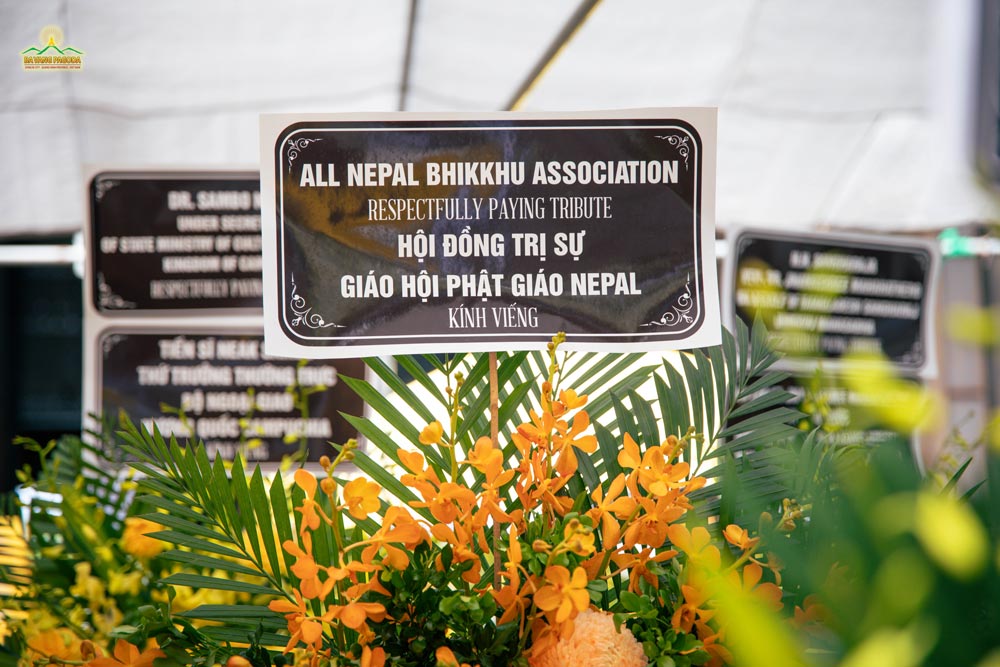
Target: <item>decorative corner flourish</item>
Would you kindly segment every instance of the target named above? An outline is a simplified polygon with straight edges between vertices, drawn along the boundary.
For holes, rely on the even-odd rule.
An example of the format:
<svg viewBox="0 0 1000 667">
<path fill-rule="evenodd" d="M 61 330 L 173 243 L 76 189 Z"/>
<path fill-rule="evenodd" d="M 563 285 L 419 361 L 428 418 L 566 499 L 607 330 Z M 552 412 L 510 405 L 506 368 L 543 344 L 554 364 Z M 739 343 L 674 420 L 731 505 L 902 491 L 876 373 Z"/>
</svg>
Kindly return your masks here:
<svg viewBox="0 0 1000 667">
<path fill-rule="evenodd" d="M 312 307 L 308 306 L 305 300 L 301 295 L 297 293 L 297 285 L 295 281 L 294 275 L 291 275 L 291 282 L 292 291 L 289 300 L 289 307 L 295 317 L 291 321 L 292 326 L 298 326 L 303 325 L 311 329 L 320 329 L 332 327 L 341 328 L 344 326 L 333 322 L 327 323 L 323 317 L 316 313 L 312 313 Z"/>
<path fill-rule="evenodd" d="M 322 140 L 324 138 L 321 137 L 317 138 L 301 138 L 297 139 L 291 138 L 287 139 L 286 146 L 286 157 L 288 164 L 288 171 L 291 172 L 293 163 L 298 157 L 301 151 L 311 144 Z"/>
<path fill-rule="evenodd" d="M 918 340 L 912 344 L 911 349 L 900 357 L 900 361 L 905 364 L 916 365 L 922 364 L 924 360 L 924 351 L 922 341 Z"/>
<path fill-rule="evenodd" d="M 665 312 L 658 320 L 655 320 L 639 325 L 643 327 L 658 326 L 674 326 L 682 322 L 686 324 L 693 324 L 694 318 L 690 313 L 694 305 L 691 290 L 690 274 L 688 274 L 684 290 L 670 309 Z"/>
<path fill-rule="evenodd" d="M 134 302 L 128 301 L 116 294 L 106 282 L 102 272 L 97 274 L 98 282 L 98 302 L 101 307 L 105 309 L 115 310 L 132 309 L 137 308 Z"/>
<path fill-rule="evenodd" d="M 689 141 L 691 137 L 674 134 L 670 135 L 656 135 L 655 138 L 666 140 L 673 147 L 677 148 L 678 153 L 684 160 L 685 169 L 689 170 L 689 159 L 691 147 Z"/>
<path fill-rule="evenodd" d="M 102 339 L 102 347 L 103 355 L 105 359 L 115 346 L 126 338 L 126 336 L 118 334 L 113 334 Z"/>
<path fill-rule="evenodd" d="M 97 181 L 95 185 L 95 198 L 97 202 L 100 202 L 109 191 L 120 184 L 119 180 L 102 179 Z"/>
</svg>

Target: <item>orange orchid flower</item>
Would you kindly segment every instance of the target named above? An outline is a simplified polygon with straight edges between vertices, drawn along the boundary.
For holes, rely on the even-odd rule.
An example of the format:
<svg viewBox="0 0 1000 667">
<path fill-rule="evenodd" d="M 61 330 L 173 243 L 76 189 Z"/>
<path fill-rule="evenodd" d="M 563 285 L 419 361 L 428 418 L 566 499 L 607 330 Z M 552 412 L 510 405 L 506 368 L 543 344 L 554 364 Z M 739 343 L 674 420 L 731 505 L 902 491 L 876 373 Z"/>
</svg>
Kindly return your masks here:
<svg viewBox="0 0 1000 667">
<path fill-rule="evenodd" d="M 828 628 L 824 623 L 829 620 L 829 610 L 821 603 L 816 595 L 809 595 L 804 599 L 802 607 L 798 606 L 794 607 L 794 615 L 791 622 L 794 627 L 813 635 L 821 636 L 825 633 L 829 632 Z"/>
<path fill-rule="evenodd" d="M 581 567 L 577 567 L 571 575 L 567 567 L 556 565 L 545 569 L 545 580 L 549 583 L 538 590 L 534 597 L 535 602 L 539 608 L 548 614 L 555 612 L 553 618 L 556 624 L 560 624 L 574 617 L 581 611 L 589 606 L 589 594 L 586 587 L 588 582 L 585 570 Z"/>
<path fill-rule="evenodd" d="M 359 631 L 365 627 L 369 619 L 378 622 L 385 618 L 386 610 L 382 604 L 361 602 L 354 601 L 344 605 L 334 605 L 330 607 L 332 617 L 340 620 L 343 625 L 354 630 Z"/>
<path fill-rule="evenodd" d="M 562 446 L 571 445 L 582 451 L 589 453 L 596 451 L 598 444 L 596 437 L 592 435 L 582 435 L 590 426 L 589 414 L 585 411 L 580 411 L 574 416 L 571 427 L 564 421 L 558 422 L 556 426 L 558 434 L 557 445 Z"/>
<path fill-rule="evenodd" d="M 381 528 L 367 540 L 363 542 L 359 542 L 352 546 L 364 546 L 361 559 L 365 563 L 372 563 L 378 551 L 384 549 L 387 554 L 383 562 L 393 568 L 399 570 L 405 569 L 409 563 L 409 557 L 406 551 L 393 545 L 401 544 L 407 549 L 412 550 L 419 542 L 429 541 L 429 537 L 423 527 L 402 507 L 393 506 L 388 508 L 384 516 Z"/>
<path fill-rule="evenodd" d="M 322 645 L 323 629 L 323 623 L 330 623 L 333 619 L 333 610 L 328 610 L 323 616 L 317 617 L 310 615 L 307 604 L 298 590 L 292 590 L 296 600 L 294 604 L 286 599 L 271 600 L 268 605 L 269 609 L 285 616 L 291 636 L 283 652 L 286 653 L 292 650 L 300 640 L 314 651 L 319 651 Z"/>
<path fill-rule="evenodd" d="M 596 524 L 600 523 L 604 548 L 609 549 L 619 541 L 621 526 L 615 518 L 625 520 L 635 510 L 637 502 L 628 496 L 620 497 L 625 487 L 625 474 L 620 474 L 610 483 L 606 497 L 604 494 L 603 487 L 599 486 L 592 492 L 591 497 L 596 506 L 586 513 Z"/>
<path fill-rule="evenodd" d="M 629 591 L 638 594 L 640 590 L 639 585 L 640 580 L 644 580 L 655 588 L 659 588 L 659 578 L 650 571 L 648 567 L 650 563 L 658 563 L 668 561 L 679 553 L 675 550 L 660 550 L 656 555 L 652 555 L 654 548 L 648 547 L 637 553 L 623 553 L 611 555 L 611 559 L 620 569 L 629 571 Z"/>
<path fill-rule="evenodd" d="M 470 667 L 468 663 L 460 663 L 450 648 L 442 646 L 436 649 L 435 653 L 436 667 Z"/>
<path fill-rule="evenodd" d="M 730 524 L 723 530 L 723 535 L 729 543 L 744 551 L 750 551 L 760 542 L 760 538 L 751 538 L 747 530 L 735 524 Z"/>
<path fill-rule="evenodd" d="M 362 649 L 360 667 L 384 667 L 386 660 L 386 654 L 384 648 L 380 647 L 372 648 L 365 644 Z"/>
<path fill-rule="evenodd" d="M 116 643 L 113 652 L 113 657 L 97 657 L 86 663 L 86 667 L 152 667 L 154 659 L 166 657 L 165 653 L 158 648 L 150 648 L 142 652 L 134 645 L 120 638 Z"/>
<path fill-rule="evenodd" d="M 424 428 L 419 435 L 418 439 L 421 444 L 430 446 L 438 444 L 443 439 L 443 427 L 439 421 L 433 421 Z"/>
<path fill-rule="evenodd" d="M 578 395 L 576 391 L 572 389 L 568 389 L 560 392 L 559 397 L 559 401 L 564 405 L 567 410 L 572 410 L 584 406 L 588 400 L 588 395 Z"/>
<path fill-rule="evenodd" d="M 321 581 L 319 575 L 323 569 L 316 563 L 312 554 L 312 542 L 310 533 L 303 533 L 304 550 L 291 540 L 287 540 L 281 545 L 285 551 L 296 558 L 296 562 L 290 568 L 292 573 L 300 579 L 300 590 L 307 599 L 324 599 L 333 588 L 334 581 L 328 578 L 326 582 Z"/>
<path fill-rule="evenodd" d="M 550 443 L 551 435 L 555 427 L 555 419 L 551 413 L 543 411 L 540 416 L 533 408 L 529 412 L 531 422 L 523 423 L 517 427 L 517 433 L 524 438 L 547 451 Z"/>
<path fill-rule="evenodd" d="M 633 470 L 639 467 L 642 462 L 642 457 L 638 446 L 630 434 L 626 432 L 623 438 L 622 449 L 618 454 L 617 461 L 621 467 L 629 470 Z"/>
<path fill-rule="evenodd" d="M 574 518 L 568 522 L 564 528 L 564 543 L 570 552 L 582 557 L 586 557 L 592 555 L 595 549 L 594 545 L 595 537 L 592 530 L 584 525 L 577 519 Z"/>
<path fill-rule="evenodd" d="M 318 485 L 316 477 L 304 468 L 299 468 L 294 474 L 294 481 L 304 492 L 303 505 L 294 509 L 302 514 L 302 532 L 306 529 L 314 530 L 319 529 L 321 518 L 330 524 L 330 522 L 319 505 L 314 499 Z"/>
<path fill-rule="evenodd" d="M 380 485 L 360 477 L 352 480 L 343 487 L 343 498 L 347 509 L 351 516 L 359 520 L 366 519 L 369 514 L 378 510 L 381 506 L 379 495 L 382 489 Z"/>
<path fill-rule="evenodd" d="M 690 472 L 689 464 L 685 462 L 673 464 L 664 456 L 663 450 L 659 447 L 653 447 L 646 451 L 642 459 L 641 465 L 638 469 L 640 484 L 651 494 L 658 497 L 666 496 L 669 491 L 683 487 Z"/>
<path fill-rule="evenodd" d="M 495 447 L 491 437 L 483 436 L 478 439 L 468 456 L 468 460 L 461 462 L 472 466 L 489 478 L 491 477 L 495 478 L 499 473 L 503 463 L 503 455 L 501 451 Z"/>
<path fill-rule="evenodd" d="M 66 628 L 55 628 L 35 634 L 27 643 L 27 657 L 34 661 L 40 659 L 55 660 L 70 660 L 79 657 L 82 651 L 82 642 L 73 632 Z"/>
<path fill-rule="evenodd" d="M 429 509 L 436 520 L 443 523 L 450 523 L 456 520 L 460 514 L 468 514 L 475 505 L 476 499 L 475 493 L 465 486 L 451 482 L 443 482 L 438 490 L 427 493 L 424 497 L 426 502 L 411 501 L 410 505 L 414 507 L 425 507 Z"/>
<path fill-rule="evenodd" d="M 760 583 L 763 573 L 763 568 L 754 561 L 750 561 L 743 568 L 741 577 L 734 572 L 732 578 L 735 584 L 745 592 L 752 593 L 774 611 L 782 610 L 782 589 L 771 582 Z"/>
<path fill-rule="evenodd" d="M 721 554 L 718 548 L 711 544 L 711 537 L 707 529 L 701 526 L 696 527 L 691 531 L 684 524 L 670 524 L 667 530 L 671 543 L 686 554 L 690 560 L 710 569 L 717 570 L 721 567 Z"/>
<path fill-rule="evenodd" d="M 397 454 L 403 466 L 412 473 L 419 474 L 424 472 L 425 468 L 424 464 L 425 460 L 422 453 L 415 451 L 411 451 L 401 448 L 397 450 Z"/>
<path fill-rule="evenodd" d="M 403 466 L 413 474 L 403 474 L 399 480 L 406 486 L 417 489 L 423 494 L 433 493 L 440 485 L 440 480 L 432 467 L 426 466 L 424 456 L 419 452 L 413 452 L 402 449 L 398 449 L 397 454 Z"/>
<path fill-rule="evenodd" d="M 513 522 L 513 517 L 505 511 L 502 506 L 499 488 L 512 479 L 514 474 L 514 470 L 507 470 L 492 482 L 487 481 L 477 503 L 479 508 L 473 518 L 478 524 L 485 525 L 487 517 L 492 518 L 494 522 L 502 524 Z"/>
<path fill-rule="evenodd" d="M 700 621 L 696 623 L 697 635 L 702 642 L 702 647 L 711 657 L 709 661 L 705 665 L 705 667 L 721 667 L 724 665 L 731 665 L 734 661 L 734 656 L 725 646 L 720 643 L 723 639 L 724 632 L 712 629 L 707 623 Z"/>
<path fill-rule="evenodd" d="M 432 534 L 435 538 L 452 546 L 453 550 L 453 563 L 472 561 L 474 566 L 462 574 L 462 578 L 469 583 L 476 584 L 481 580 L 481 563 L 478 554 L 469 547 L 473 536 L 468 529 L 458 524 L 454 530 L 446 524 L 436 524 L 431 529 Z M 438 560 L 438 569 L 442 568 L 439 555 Z"/>
<path fill-rule="evenodd" d="M 703 607 L 708 600 L 708 595 L 698 587 L 686 584 L 682 584 L 681 591 L 685 602 L 675 611 L 671 621 L 673 627 L 686 633 L 690 633 L 696 621 L 708 622 L 716 613 Z"/>
<path fill-rule="evenodd" d="M 626 528 L 623 538 L 623 542 L 626 549 L 630 549 L 638 544 L 654 547 L 662 546 L 667 539 L 669 526 L 668 521 L 680 516 L 683 511 L 669 512 L 673 507 L 660 507 L 649 498 L 640 498 L 638 502 L 643 510 Z"/>
</svg>

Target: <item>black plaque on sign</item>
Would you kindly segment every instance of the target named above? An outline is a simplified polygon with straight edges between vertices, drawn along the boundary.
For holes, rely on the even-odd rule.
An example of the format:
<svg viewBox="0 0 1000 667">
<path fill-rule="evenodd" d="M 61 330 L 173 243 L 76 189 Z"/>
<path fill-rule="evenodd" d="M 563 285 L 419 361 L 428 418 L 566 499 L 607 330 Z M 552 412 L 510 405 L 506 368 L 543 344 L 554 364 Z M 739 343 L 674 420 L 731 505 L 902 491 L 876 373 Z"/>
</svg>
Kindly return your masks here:
<svg viewBox="0 0 1000 667">
<path fill-rule="evenodd" d="M 338 379 L 340 374 L 362 378 L 365 364 L 358 359 L 305 363 L 293 360 L 269 358 L 263 355 L 263 335 L 220 330 L 209 333 L 144 333 L 110 330 L 103 332 L 98 340 L 96 380 L 101 412 L 112 419 L 123 409 L 135 423 L 156 424 L 162 432 L 175 434 L 179 441 L 195 436 L 205 442 L 209 454 L 231 458 L 240 450 L 248 460 L 278 462 L 285 455 L 298 451 L 305 439 L 311 462 L 333 451 L 329 443 L 341 444 L 357 433 L 338 413 L 361 415 L 363 408 L 360 398 Z"/>
<path fill-rule="evenodd" d="M 786 354 L 790 361 L 836 360 L 849 353 L 884 355 L 901 370 L 911 372 L 926 370 L 930 362 L 928 323 L 931 278 L 935 260 L 929 245 L 877 237 L 788 234 L 743 230 L 733 241 L 733 265 L 728 277 L 735 314 L 749 324 L 759 315 L 768 329 L 773 347 Z"/>
<path fill-rule="evenodd" d="M 93 306 L 101 313 L 109 316 L 152 311 L 259 311 L 262 304 L 259 177 L 256 173 L 129 173 L 107 172 L 96 175 L 90 185 L 91 265 L 90 289 Z"/>
<path fill-rule="evenodd" d="M 261 144 L 273 171 L 274 219 L 265 205 L 265 282 L 266 286 L 265 321 L 269 350 L 288 355 L 322 356 L 399 351 L 399 345 L 414 351 L 537 349 L 564 331 L 569 345 L 608 350 L 674 348 L 714 344 L 719 334 L 714 256 L 714 221 L 704 199 L 714 193 L 714 115 L 708 129 L 708 144 L 695 124 L 679 119 L 530 119 L 516 118 L 433 121 L 306 121 L 283 124 Z M 273 185 L 262 182 L 267 197 Z"/>
<path fill-rule="evenodd" d="M 894 378 L 890 388 L 882 387 L 876 392 L 853 385 L 842 376 L 818 373 L 811 376 L 792 376 L 778 385 L 794 397 L 788 404 L 807 415 L 799 426 L 804 430 L 818 429 L 817 436 L 824 441 L 837 446 L 860 445 L 873 445 L 901 439 L 907 440 L 912 447 L 914 435 L 910 429 L 915 421 L 912 412 L 916 399 L 924 390 L 921 382 L 913 378 Z M 910 423 L 907 427 L 899 423 L 899 416 L 910 417 Z"/>
</svg>

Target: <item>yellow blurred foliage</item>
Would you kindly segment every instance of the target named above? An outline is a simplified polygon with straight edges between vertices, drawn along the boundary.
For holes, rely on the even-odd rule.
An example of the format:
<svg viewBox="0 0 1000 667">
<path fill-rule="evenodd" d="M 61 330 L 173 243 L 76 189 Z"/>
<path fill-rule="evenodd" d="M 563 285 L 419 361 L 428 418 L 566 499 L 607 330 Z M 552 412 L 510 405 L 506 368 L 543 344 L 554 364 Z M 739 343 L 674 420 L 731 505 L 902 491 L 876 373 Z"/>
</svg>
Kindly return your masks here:
<svg viewBox="0 0 1000 667">
<path fill-rule="evenodd" d="M 848 389 L 858 397 L 857 403 L 878 420 L 899 433 L 908 434 L 917 431 L 933 431 L 939 427 L 943 418 L 943 401 L 939 395 L 911 381 L 907 381 L 897 375 L 891 362 L 883 355 L 868 353 L 854 353 L 844 356 L 844 380 Z"/>
<path fill-rule="evenodd" d="M 970 507 L 956 498 L 946 494 L 923 492 L 918 495 L 916 501 L 915 532 L 923 547 L 935 562 L 947 573 L 957 579 L 970 580 L 981 574 L 988 564 L 990 553 L 990 540 L 985 528 Z"/>
<path fill-rule="evenodd" d="M 949 307 L 945 319 L 946 330 L 949 336 L 954 340 L 983 346 L 994 345 L 1000 342 L 1000 312 L 996 309 L 980 308 L 966 304 L 956 304 Z"/>
<path fill-rule="evenodd" d="M 931 621 L 921 620 L 903 629 L 886 628 L 872 634 L 852 651 L 839 667 L 918 667 L 933 647 L 938 633 L 936 628 Z"/>
</svg>

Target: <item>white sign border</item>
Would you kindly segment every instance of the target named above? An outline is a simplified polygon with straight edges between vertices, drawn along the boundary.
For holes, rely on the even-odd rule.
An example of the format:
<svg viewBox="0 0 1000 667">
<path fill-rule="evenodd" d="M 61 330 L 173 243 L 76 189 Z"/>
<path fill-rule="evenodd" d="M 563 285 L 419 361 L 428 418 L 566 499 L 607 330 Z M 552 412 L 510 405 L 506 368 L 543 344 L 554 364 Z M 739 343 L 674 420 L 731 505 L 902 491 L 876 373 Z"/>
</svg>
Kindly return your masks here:
<svg viewBox="0 0 1000 667">
<path fill-rule="evenodd" d="M 276 196 L 281 183 L 275 183 L 275 171 L 284 176 L 283 164 L 274 165 L 276 140 L 293 124 L 307 122 L 357 122 L 492 121 L 593 121 L 594 125 L 496 126 L 477 128 L 466 125 L 451 128 L 438 126 L 423 128 L 414 124 L 397 128 L 305 128 L 291 132 L 346 131 L 485 130 L 636 129 L 627 125 L 599 125 L 602 120 L 664 120 L 663 126 L 646 125 L 642 128 L 681 130 L 691 136 L 687 129 L 670 123 L 679 119 L 697 128 L 702 146 L 699 190 L 696 171 L 694 216 L 699 214 L 697 204 L 701 203 L 701 253 L 695 238 L 695 270 L 701 268 L 703 320 L 696 332 L 682 341 L 687 349 L 721 344 L 721 331 L 715 251 L 715 176 L 716 110 L 705 108 L 681 109 L 677 108 L 581 113 L 429 114 L 394 113 L 378 114 L 265 114 L 261 116 L 261 204 L 263 249 L 265 352 L 270 355 L 317 359 L 414 353 L 455 352 L 456 342 L 422 343 L 407 351 L 397 344 L 317 346 L 300 344 L 290 338 L 280 324 L 284 316 L 285 290 L 283 273 L 278 266 L 284 256 L 277 240 L 280 236 Z M 453 338 L 462 340 L 461 349 L 470 352 L 498 351 L 503 349 L 544 350 L 547 343 L 539 341 L 508 346 L 496 339 L 549 336 L 556 333 L 533 332 L 524 334 L 493 333 L 481 334 L 419 334 L 413 338 Z M 589 337 L 632 337 L 644 334 L 633 333 L 573 334 L 564 345 L 564 349 L 601 352 L 658 351 L 678 348 L 669 341 L 620 342 L 591 342 L 579 339 Z M 355 336 L 351 337 L 311 337 L 306 340 L 343 340 L 350 338 L 373 340 L 380 336 Z M 474 337 L 494 339 L 490 341 L 469 341 Z M 398 341 L 406 335 L 384 336 Z M 663 335 L 674 337 L 678 331 Z"/>
</svg>

